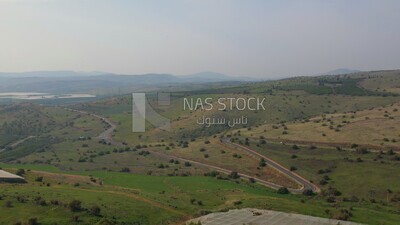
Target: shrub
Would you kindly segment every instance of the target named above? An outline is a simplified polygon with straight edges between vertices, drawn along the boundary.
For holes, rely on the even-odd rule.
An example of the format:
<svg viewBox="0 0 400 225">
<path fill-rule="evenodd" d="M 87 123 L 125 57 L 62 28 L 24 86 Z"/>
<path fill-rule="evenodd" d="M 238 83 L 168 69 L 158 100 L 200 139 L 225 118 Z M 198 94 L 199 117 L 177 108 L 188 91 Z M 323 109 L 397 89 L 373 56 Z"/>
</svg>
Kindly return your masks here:
<svg viewBox="0 0 400 225">
<path fill-rule="evenodd" d="M 282 187 L 278 189 L 277 193 L 280 194 L 289 194 L 289 190 L 287 188 L 283 187 Z"/>
<path fill-rule="evenodd" d="M 235 201 L 233 204 L 236 206 L 243 204 L 242 203 L 242 201 Z"/>
<path fill-rule="evenodd" d="M 43 199 L 40 197 L 36 199 L 36 204 L 42 206 L 46 206 L 47 204 L 47 202 Z"/>
<path fill-rule="evenodd" d="M 347 211 L 349 210 L 343 209 L 341 210 L 339 211 L 341 212 L 338 212 L 333 215 L 333 219 L 343 220 L 346 221 L 352 216 L 351 212 Z"/>
<path fill-rule="evenodd" d="M 60 202 L 57 200 L 52 200 L 49 202 L 53 205 L 60 205 Z"/>
<path fill-rule="evenodd" d="M 124 172 L 129 173 L 130 171 L 130 169 L 126 167 L 125 167 L 121 169 L 120 172 Z"/>
<path fill-rule="evenodd" d="M 39 224 L 37 218 L 31 218 L 29 219 L 27 224 L 30 225 L 38 225 Z"/>
<path fill-rule="evenodd" d="M 330 203 L 334 203 L 336 200 L 337 199 L 333 196 L 331 196 L 327 198 L 326 201 Z"/>
<path fill-rule="evenodd" d="M 34 180 L 37 182 L 42 182 L 43 181 L 43 177 L 41 176 L 39 177 L 38 177 Z"/>
<path fill-rule="evenodd" d="M 238 179 L 240 177 L 238 173 L 239 172 L 234 171 L 233 170 L 229 176 L 230 178 L 234 179 Z"/>
<path fill-rule="evenodd" d="M 97 224 L 102 225 L 115 225 L 115 222 L 112 221 L 106 218 L 102 218 Z"/>
<path fill-rule="evenodd" d="M 321 180 L 320 180 L 319 184 L 321 185 L 325 185 L 329 182 L 327 180 L 323 179 Z"/>
<path fill-rule="evenodd" d="M 260 167 L 265 167 L 266 165 L 265 159 L 263 158 L 261 158 L 259 164 Z"/>
<path fill-rule="evenodd" d="M 23 169 L 18 169 L 16 173 L 16 175 L 21 176 L 23 176 L 25 174 L 25 170 Z"/>
<path fill-rule="evenodd" d="M 5 206 L 5 207 L 10 208 L 12 207 L 12 202 L 10 201 L 6 201 Z"/>
<path fill-rule="evenodd" d="M 220 173 L 216 171 L 212 171 L 210 172 L 204 173 L 204 176 L 217 177 Z"/>
<path fill-rule="evenodd" d="M 315 193 L 310 189 L 306 189 L 303 191 L 303 195 L 307 196 L 311 196 Z"/>
<path fill-rule="evenodd" d="M 361 149 L 356 149 L 356 153 L 361 154 L 366 154 L 370 152 L 365 148 L 359 148 Z"/>
<path fill-rule="evenodd" d="M 22 196 L 17 196 L 16 198 L 18 202 L 23 203 L 27 202 L 26 201 L 26 199 Z"/>
<path fill-rule="evenodd" d="M 82 202 L 78 200 L 75 200 L 71 201 L 68 205 L 69 209 L 73 212 L 77 212 L 82 210 L 81 203 Z"/>
<path fill-rule="evenodd" d="M 100 207 L 95 205 L 96 206 L 92 206 L 89 210 L 89 212 L 91 215 L 98 216 L 99 216 L 101 211 Z"/>
<path fill-rule="evenodd" d="M 81 221 L 80 220 L 79 216 L 75 215 L 72 217 L 72 221 L 77 223 L 77 222 Z"/>
</svg>

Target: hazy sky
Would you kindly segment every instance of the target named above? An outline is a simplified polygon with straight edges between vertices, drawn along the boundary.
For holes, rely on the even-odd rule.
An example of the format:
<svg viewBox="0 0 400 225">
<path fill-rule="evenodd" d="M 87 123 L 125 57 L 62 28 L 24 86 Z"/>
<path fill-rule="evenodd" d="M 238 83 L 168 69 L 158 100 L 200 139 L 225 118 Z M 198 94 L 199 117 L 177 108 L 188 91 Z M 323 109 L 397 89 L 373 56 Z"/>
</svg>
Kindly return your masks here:
<svg viewBox="0 0 400 225">
<path fill-rule="evenodd" d="M 274 78 L 284 76 L 313 74 L 340 68 L 367 70 L 388 69 L 400 68 L 400 1 L 372 0 L 299 1 L 231 0 L 103 0 L 0 0 L 0 72 L 52 70 L 103 71 L 128 74 L 159 73 L 187 74 L 204 71 L 214 71 L 234 75 L 242 75 Z"/>
</svg>

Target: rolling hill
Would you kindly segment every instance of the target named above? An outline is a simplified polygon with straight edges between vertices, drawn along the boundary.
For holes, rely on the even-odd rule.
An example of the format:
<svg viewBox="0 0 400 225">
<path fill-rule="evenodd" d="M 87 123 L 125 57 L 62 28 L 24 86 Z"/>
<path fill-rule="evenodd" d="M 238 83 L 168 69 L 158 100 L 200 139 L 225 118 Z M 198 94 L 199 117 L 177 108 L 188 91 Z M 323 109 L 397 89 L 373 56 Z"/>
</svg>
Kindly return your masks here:
<svg viewBox="0 0 400 225">
<path fill-rule="evenodd" d="M 6 204 L 0 204 L 0 222 L 11 223 L 19 222 L 5 215 L 18 214 L 21 222 L 37 217 L 43 225 L 58 221 L 64 224 L 77 220 L 84 224 L 124 224 L 128 223 L 157 224 L 181 223 L 191 218 L 209 213 L 247 207 L 266 209 L 372 224 L 397 224 L 399 217 L 400 192 L 398 179 L 399 157 L 399 112 L 400 104 L 398 71 L 371 71 L 351 74 L 288 78 L 281 80 L 225 84 L 220 82 L 198 85 L 198 89 L 162 87 L 158 89 L 171 91 L 170 105 L 158 105 L 156 90 L 147 92 L 148 102 L 156 112 L 170 120 L 172 129 L 169 133 L 146 122 L 146 133 L 132 133 L 132 97 L 129 93 L 65 106 L 62 101 L 55 100 L 58 104 L 47 105 L 42 102 L 14 103 L 0 106 L 0 124 L 5 150 L 0 152 L 0 167 L 14 173 L 23 168 L 28 184 L 1 184 L 0 195 Z M 217 110 L 218 98 L 236 98 L 249 99 L 255 97 L 266 98 L 265 110 Z M 231 127 L 224 124 L 215 124 L 209 127 L 196 122 L 203 116 L 231 120 L 245 115 L 249 123 Z M 183 110 L 184 98 L 212 98 L 213 110 Z M 96 80 L 101 77 L 124 83 L 131 82 L 133 78 L 124 76 L 94 75 L 86 78 Z M 141 82 L 162 78 L 165 83 L 177 78 L 167 75 L 149 75 L 135 78 Z M 311 184 L 318 188 L 312 191 L 301 189 L 303 184 Z M 81 202 L 81 208 L 75 211 L 69 206 L 76 204 L 76 200 Z M 117 212 L 109 207 L 110 204 L 121 204 Z M 100 209 L 100 213 L 93 214 L 92 208 Z M 174 85 L 188 86 L 183 82 Z"/>
</svg>

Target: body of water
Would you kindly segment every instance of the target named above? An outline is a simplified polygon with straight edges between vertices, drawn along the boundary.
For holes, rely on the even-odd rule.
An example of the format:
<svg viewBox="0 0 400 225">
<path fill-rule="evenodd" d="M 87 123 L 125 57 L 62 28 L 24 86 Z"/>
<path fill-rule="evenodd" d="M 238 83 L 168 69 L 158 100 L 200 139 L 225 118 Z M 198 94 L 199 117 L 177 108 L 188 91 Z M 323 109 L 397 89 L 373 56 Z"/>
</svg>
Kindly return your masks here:
<svg viewBox="0 0 400 225">
<path fill-rule="evenodd" d="M 7 99 L 13 99 L 30 100 L 49 99 L 63 99 L 82 98 L 92 98 L 96 97 L 95 95 L 87 94 L 65 94 L 57 95 L 45 93 L 29 92 L 9 92 L 7 93 L 0 93 L 0 98 Z"/>
</svg>

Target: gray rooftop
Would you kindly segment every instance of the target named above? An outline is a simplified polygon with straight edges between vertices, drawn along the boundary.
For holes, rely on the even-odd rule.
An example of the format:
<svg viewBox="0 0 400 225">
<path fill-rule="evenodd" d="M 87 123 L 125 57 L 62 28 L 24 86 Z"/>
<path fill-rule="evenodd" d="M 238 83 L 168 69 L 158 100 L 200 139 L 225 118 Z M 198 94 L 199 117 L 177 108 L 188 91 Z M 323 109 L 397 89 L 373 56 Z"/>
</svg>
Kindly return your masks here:
<svg viewBox="0 0 400 225">
<path fill-rule="evenodd" d="M 16 179 L 24 179 L 23 177 L 7 172 L 3 170 L 0 170 L 0 178 Z"/>
</svg>

